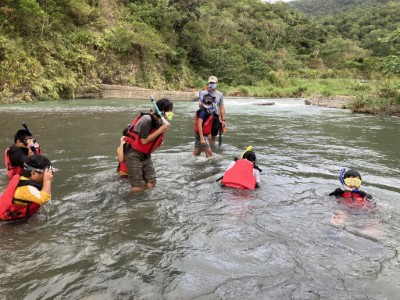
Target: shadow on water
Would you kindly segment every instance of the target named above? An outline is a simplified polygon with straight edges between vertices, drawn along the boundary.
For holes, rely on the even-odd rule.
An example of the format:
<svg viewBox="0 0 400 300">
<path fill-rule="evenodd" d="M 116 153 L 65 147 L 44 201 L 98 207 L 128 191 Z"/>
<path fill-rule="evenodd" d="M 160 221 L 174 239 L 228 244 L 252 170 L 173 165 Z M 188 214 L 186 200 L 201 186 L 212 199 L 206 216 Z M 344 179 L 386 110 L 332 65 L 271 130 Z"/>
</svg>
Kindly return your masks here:
<svg viewBox="0 0 400 300">
<path fill-rule="evenodd" d="M 1 224 L 0 292 L 3 299 L 318 299 L 394 299 L 398 298 L 400 277 L 399 264 L 400 160 L 397 152 L 400 147 L 399 119 L 352 114 L 348 111 L 305 106 L 301 99 L 287 100 L 261 99 L 226 99 L 228 131 L 212 159 L 193 157 L 193 118 L 197 103 L 174 103 L 175 116 L 162 148 L 153 154 L 158 180 L 155 190 L 132 194 L 127 181 L 116 177 L 116 150 L 122 130 L 139 112 L 149 109 L 149 101 L 106 100 L 77 100 L 0 106 L 0 146 L 4 148 L 12 143 L 12 136 L 24 121 L 41 144 L 43 153 L 51 159 L 59 170 L 53 181 L 53 200 L 44 206 L 39 214 L 22 224 Z M 234 158 L 239 156 L 248 145 L 252 145 L 257 155 L 257 162 L 263 170 L 261 188 L 255 191 L 224 189 L 216 181 Z M 359 211 L 343 207 L 326 195 L 339 186 L 338 175 L 342 166 L 358 169 L 363 176 L 363 188 L 374 196 L 377 206 L 369 211 Z M 5 168 L 0 170 L 0 191 L 7 185 Z M 258 105 L 264 102 L 274 101 L 274 105 Z"/>
</svg>

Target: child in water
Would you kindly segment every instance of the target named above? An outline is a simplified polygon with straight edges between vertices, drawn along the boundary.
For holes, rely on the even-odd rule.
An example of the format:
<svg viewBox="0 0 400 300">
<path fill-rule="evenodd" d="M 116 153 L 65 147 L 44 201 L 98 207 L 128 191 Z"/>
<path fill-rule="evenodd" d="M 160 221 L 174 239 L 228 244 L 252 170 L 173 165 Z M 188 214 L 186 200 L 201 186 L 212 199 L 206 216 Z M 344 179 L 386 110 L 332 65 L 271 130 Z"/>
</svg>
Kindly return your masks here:
<svg viewBox="0 0 400 300">
<path fill-rule="evenodd" d="M 51 163 L 46 157 L 38 155 L 29 156 L 24 164 L 22 175 L 14 175 L 6 189 L 0 198 L 0 221 L 11 221 L 26 220 L 38 211 L 42 204 L 48 202 L 51 198 L 51 183 L 55 169 L 53 169 Z"/>
<path fill-rule="evenodd" d="M 329 196 L 334 196 L 341 199 L 341 203 L 350 205 L 351 206 L 357 205 L 359 206 L 363 206 L 365 205 L 370 206 L 368 201 L 372 199 L 371 195 L 359 189 L 362 183 L 362 179 L 360 173 L 355 170 L 347 170 L 347 172 L 345 168 L 342 170 L 339 178 L 345 190 L 338 188 L 336 190 L 329 194 Z"/>
<path fill-rule="evenodd" d="M 256 161 L 256 156 L 254 152 L 250 150 L 253 147 L 249 146 L 243 154 L 241 159 L 237 159 L 229 165 L 222 178 L 221 182 L 223 186 L 231 187 L 239 189 L 248 189 L 252 190 L 259 187 L 260 183 L 260 175 L 261 169 L 255 165 Z"/>
<path fill-rule="evenodd" d="M 125 154 L 127 150 L 128 145 L 125 140 L 130 126 L 130 124 L 123 130 L 123 134 L 120 140 L 120 144 L 117 150 L 118 165 L 117 170 L 118 175 L 122 177 L 126 177 L 128 176 L 127 171 L 127 169 L 125 161 Z"/>
<path fill-rule="evenodd" d="M 193 154 L 194 156 L 198 156 L 201 152 L 205 152 L 206 159 L 212 157 L 212 150 L 209 144 L 209 137 L 211 133 L 213 124 L 213 118 L 212 114 L 210 110 L 214 104 L 214 100 L 212 96 L 208 94 L 206 94 L 201 102 L 201 106 L 197 112 L 196 112 L 194 125 L 195 141 L 195 148 Z"/>
</svg>

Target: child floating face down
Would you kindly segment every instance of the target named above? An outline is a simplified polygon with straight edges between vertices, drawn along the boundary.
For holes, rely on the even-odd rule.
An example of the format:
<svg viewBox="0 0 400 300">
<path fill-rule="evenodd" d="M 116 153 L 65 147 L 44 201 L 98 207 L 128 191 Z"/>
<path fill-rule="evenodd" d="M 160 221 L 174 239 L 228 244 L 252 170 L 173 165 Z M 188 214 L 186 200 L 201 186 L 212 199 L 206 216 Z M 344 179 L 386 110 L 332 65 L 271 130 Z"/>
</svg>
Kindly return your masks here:
<svg viewBox="0 0 400 300">
<path fill-rule="evenodd" d="M 340 181 L 345 189 L 343 190 L 340 188 L 335 189 L 329 196 L 334 196 L 341 199 L 344 204 L 356 204 L 354 203 L 363 204 L 372 199 L 371 195 L 359 189 L 362 183 L 362 179 L 360 173 L 355 170 L 350 170 L 342 169 L 341 173 L 339 177 Z"/>
<path fill-rule="evenodd" d="M 260 183 L 260 175 L 261 169 L 255 165 L 256 161 L 256 156 L 254 152 L 250 150 L 246 150 L 243 155 L 241 159 L 235 159 L 230 165 L 225 172 L 222 178 L 221 184 L 224 186 L 229 187 L 240 189 L 248 189 L 252 190 L 259 187 Z M 247 148 L 251 150 L 251 146 Z"/>
</svg>

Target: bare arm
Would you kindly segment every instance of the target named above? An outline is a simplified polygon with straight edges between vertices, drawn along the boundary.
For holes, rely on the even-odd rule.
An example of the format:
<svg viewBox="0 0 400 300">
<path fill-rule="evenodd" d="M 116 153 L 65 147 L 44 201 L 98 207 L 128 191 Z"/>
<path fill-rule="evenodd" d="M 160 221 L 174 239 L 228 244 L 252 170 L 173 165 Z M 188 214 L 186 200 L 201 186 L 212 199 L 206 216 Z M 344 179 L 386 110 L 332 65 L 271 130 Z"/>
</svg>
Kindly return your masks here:
<svg viewBox="0 0 400 300">
<path fill-rule="evenodd" d="M 124 155 L 124 151 L 125 137 L 123 136 L 120 141 L 120 145 L 117 150 L 117 157 L 119 162 L 123 162 L 125 160 Z"/>
<path fill-rule="evenodd" d="M 202 128 L 203 124 L 203 119 L 199 118 L 198 121 L 198 131 L 200 138 L 200 142 L 201 144 L 205 144 L 205 141 Z"/>
<path fill-rule="evenodd" d="M 144 144 L 147 144 L 151 142 L 156 139 L 159 135 L 165 133 L 169 127 L 169 125 L 163 124 L 163 125 L 159 127 L 156 131 L 152 133 L 146 138 L 141 138 L 141 142 Z"/>
</svg>

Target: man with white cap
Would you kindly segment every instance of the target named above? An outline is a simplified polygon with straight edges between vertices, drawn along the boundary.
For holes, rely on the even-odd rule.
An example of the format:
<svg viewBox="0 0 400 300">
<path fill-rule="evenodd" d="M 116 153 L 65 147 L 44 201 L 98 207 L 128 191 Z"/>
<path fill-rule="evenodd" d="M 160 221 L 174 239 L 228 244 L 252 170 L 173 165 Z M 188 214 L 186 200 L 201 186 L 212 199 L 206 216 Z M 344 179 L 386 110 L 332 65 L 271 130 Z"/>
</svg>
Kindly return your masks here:
<svg viewBox="0 0 400 300">
<path fill-rule="evenodd" d="M 210 143 L 211 145 L 215 144 L 215 139 L 219 131 L 224 129 L 226 125 L 225 120 L 225 112 L 223 94 L 219 91 L 217 89 L 218 80 L 216 76 L 209 76 L 208 82 L 207 89 L 200 92 L 199 95 L 199 107 L 203 107 L 203 100 L 205 95 L 213 97 L 213 103 L 208 109 L 212 112 L 213 116 L 213 121 L 211 133 Z"/>
</svg>

